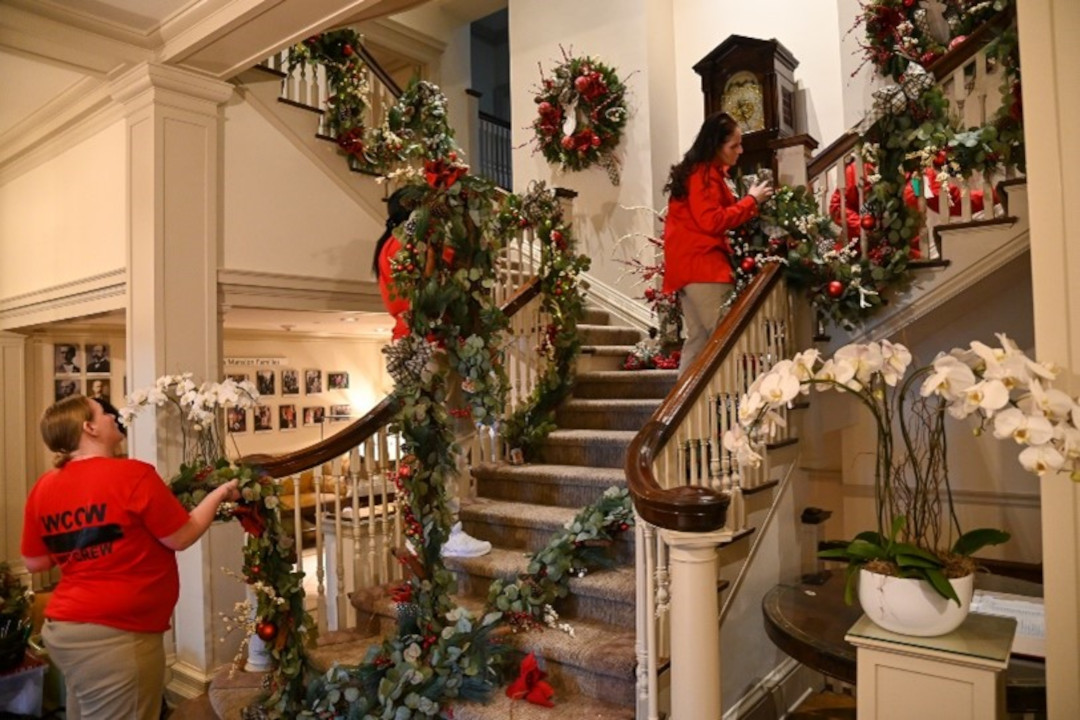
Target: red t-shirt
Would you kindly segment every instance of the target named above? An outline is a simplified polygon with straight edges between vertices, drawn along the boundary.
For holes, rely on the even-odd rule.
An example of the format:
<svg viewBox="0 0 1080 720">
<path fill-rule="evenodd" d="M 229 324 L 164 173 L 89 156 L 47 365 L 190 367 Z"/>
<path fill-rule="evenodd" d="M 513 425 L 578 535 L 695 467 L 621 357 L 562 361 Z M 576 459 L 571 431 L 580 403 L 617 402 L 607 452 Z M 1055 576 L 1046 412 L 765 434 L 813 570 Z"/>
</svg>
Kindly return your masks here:
<svg viewBox="0 0 1080 720">
<path fill-rule="evenodd" d="M 100 624 L 132 632 L 165 632 L 180 592 L 175 553 L 157 540 L 177 532 L 190 516 L 150 464 L 130 459 L 90 458 L 71 462 L 42 476 L 31 490 L 25 508 L 21 552 L 26 557 L 50 556 L 61 569 L 61 581 L 46 607 L 45 616 L 54 620 Z"/>
<path fill-rule="evenodd" d="M 691 283 L 730 283 L 734 280 L 729 259 L 731 249 L 727 232 L 758 216 L 757 202 L 750 195 L 737 200 L 726 182 L 726 168 L 715 164 L 703 164 L 696 167 L 688 178 L 687 197 L 680 199 L 670 198 L 664 227 L 663 246 L 665 265 L 663 292 L 674 292 Z"/>
</svg>

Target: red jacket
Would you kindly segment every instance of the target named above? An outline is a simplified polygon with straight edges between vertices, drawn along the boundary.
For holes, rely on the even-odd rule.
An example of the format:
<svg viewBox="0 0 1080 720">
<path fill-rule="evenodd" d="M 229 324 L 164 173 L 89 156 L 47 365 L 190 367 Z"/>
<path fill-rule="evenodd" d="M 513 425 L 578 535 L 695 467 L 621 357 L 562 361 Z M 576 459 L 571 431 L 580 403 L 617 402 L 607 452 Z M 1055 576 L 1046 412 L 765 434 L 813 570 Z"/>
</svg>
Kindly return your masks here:
<svg viewBox="0 0 1080 720">
<path fill-rule="evenodd" d="M 384 306 L 395 322 L 391 337 L 395 340 L 401 339 L 409 334 L 409 329 L 404 316 L 410 308 L 410 304 L 408 300 L 395 294 L 395 290 L 392 284 L 392 277 L 391 260 L 401 247 L 400 243 L 395 236 L 391 236 L 384 245 L 378 257 L 379 277 L 379 286 Z"/>
<path fill-rule="evenodd" d="M 688 195 L 683 199 L 671 198 L 668 205 L 663 237 L 665 266 L 663 292 L 674 292 L 691 283 L 732 283 L 733 275 L 729 260 L 731 249 L 727 232 L 758 216 L 757 202 L 749 196 L 736 200 L 725 180 L 727 168 L 713 163 L 700 165 L 693 170 L 688 180 Z"/>
</svg>

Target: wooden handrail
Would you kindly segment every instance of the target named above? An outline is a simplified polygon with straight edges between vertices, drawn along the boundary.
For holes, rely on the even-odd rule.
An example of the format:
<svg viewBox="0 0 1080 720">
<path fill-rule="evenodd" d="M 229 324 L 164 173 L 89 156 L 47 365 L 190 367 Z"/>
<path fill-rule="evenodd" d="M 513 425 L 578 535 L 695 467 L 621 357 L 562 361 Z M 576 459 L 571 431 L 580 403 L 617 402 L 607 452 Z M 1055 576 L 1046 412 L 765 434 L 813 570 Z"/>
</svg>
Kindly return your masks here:
<svg viewBox="0 0 1080 720">
<path fill-rule="evenodd" d="M 340 432 L 308 447 L 289 453 L 278 455 L 259 454 L 242 457 L 239 462 L 260 467 L 272 477 L 280 478 L 313 468 L 341 456 L 371 437 L 394 417 L 397 407 L 393 395 L 389 395 L 361 418 L 346 427 Z M 532 278 L 509 299 L 501 308 L 508 317 L 514 315 L 541 291 L 539 278 Z"/>
<path fill-rule="evenodd" d="M 381 83 L 387 87 L 395 98 L 400 98 L 403 92 L 399 85 L 394 80 L 378 63 L 367 48 L 362 45 L 356 49 L 359 56 L 365 64 L 367 64 L 371 71 Z"/>
<path fill-rule="evenodd" d="M 807 165 L 807 178 L 812 179 L 817 177 L 850 152 L 857 146 L 860 137 L 859 133 L 849 130 L 840 136 L 833 142 L 812 158 Z"/>
<path fill-rule="evenodd" d="M 940 57 L 926 68 L 929 73 L 933 74 L 938 81 L 942 80 L 973 57 L 992 40 L 996 39 L 1002 29 L 1008 26 L 1015 18 L 1015 7 L 1010 6 L 993 16 L 968 35 L 964 41 Z"/>
<path fill-rule="evenodd" d="M 660 485 L 652 471 L 654 460 L 686 415 L 696 399 L 706 390 L 711 379 L 732 350 L 741 335 L 751 323 L 770 292 L 782 279 L 782 271 L 778 263 L 768 263 L 737 299 L 716 329 L 702 352 L 630 444 L 625 470 L 629 489 L 638 513 L 649 523 L 660 528 L 688 532 L 707 532 L 719 529 L 724 525 L 725 513 L 730 500 L 728 496 L 703 486 L 684 486 L 665 488 Z"/>
</svg>

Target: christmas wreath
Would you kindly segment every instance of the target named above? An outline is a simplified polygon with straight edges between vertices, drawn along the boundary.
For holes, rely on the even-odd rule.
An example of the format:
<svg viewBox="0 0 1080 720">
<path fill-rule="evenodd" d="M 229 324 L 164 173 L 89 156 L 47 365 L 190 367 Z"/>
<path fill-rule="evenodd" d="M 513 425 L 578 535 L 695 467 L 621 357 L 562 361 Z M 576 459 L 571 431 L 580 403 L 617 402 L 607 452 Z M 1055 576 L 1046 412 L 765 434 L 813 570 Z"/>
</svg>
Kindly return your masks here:
<svg viewBox="0 0 1080 720">
<path fill-rule="evenodd" d="M 613 68 L 591 56 L 575 57 L 564 51 L 564 62 L 553 69 L 551 77 L 544 77 L 541 67 L 541 86 L 534 98 L 538 113 L 532 125 L 537 146 L 549 163 L 557 164 L 562 168 L 577 171 L 598 164 L 606 170 L 613 184 L 619 184 L 619 165 L 614 153 L 621 140 L 628 116 L 625 100 L 626 87 Z"/>
</svg>

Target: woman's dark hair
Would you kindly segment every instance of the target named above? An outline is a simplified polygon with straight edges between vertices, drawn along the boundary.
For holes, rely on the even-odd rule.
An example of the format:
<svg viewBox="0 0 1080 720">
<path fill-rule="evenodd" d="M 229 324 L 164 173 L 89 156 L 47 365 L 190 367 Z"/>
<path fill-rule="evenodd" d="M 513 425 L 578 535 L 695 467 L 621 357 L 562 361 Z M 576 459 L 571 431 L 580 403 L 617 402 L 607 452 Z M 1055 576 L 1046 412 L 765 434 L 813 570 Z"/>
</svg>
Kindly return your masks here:
<svg viewBox="0 0 1080 720">
<path fill-rule="evenodd" d="M 384 247 L 391 237 L 395 228 L 406 221 L 409 217 L 413 208 L 411 201 L 416 192 L 409 187 L 403 187 L 391 194 L 387 200 L 387 212 L 388 216 L 385 225 L 385 230 L 378 240 L 375 247 L 372 264 L 372 271 L 376 278 L 380 279 L 379 257 Z"/>
<path fill-rule="evenodd" d="M 685 198 L 687 194 L 689 176 L 698 165 L 714 161 L 720 148 L 727 142 L 738 127 L 736 121 L 726 113 L 720 112 L 709 116 L 705 119 L 694 142 L 678 164 L 671 167 L 668 181 L 664 187 L 664 192 L 669 193 L 672 198 L 679 199 Z"/>
</svg>

